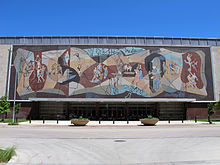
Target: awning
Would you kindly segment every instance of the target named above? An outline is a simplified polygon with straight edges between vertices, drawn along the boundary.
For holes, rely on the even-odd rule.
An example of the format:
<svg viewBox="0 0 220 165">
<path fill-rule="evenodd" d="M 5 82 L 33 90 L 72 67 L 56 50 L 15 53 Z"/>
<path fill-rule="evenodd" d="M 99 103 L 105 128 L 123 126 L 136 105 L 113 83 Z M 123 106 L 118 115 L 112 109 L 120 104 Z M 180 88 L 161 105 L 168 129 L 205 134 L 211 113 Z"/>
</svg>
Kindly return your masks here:
<svg viewBox="0 0 220 165">
<path fill-rule="evenodd" d="M 130 102 L 134 103 L 136 102 L 140 103 L 147 102 L 192 102 L 196 101 L 196 99 L 190 98 L 29 98 L 30 101 L 39 102 Z"/>
</svg>

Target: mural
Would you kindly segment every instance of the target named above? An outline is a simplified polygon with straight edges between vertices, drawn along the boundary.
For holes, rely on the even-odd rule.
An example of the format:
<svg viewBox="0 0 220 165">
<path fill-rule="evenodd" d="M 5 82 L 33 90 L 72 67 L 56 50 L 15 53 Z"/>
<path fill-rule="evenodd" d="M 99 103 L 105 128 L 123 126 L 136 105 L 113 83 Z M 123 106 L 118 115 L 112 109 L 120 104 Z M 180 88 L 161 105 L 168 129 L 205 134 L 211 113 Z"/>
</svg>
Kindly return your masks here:
<svg viewBox="0 0 220 165">
<path fill-rule="evenodd" d="M 14 69 L 18 74 L 17 97 L 20 99 L 27 99 L 30 97 L 67 97 L 90 98 L 135 98 L 158 97 L 178 97 L 182 98 L 186 97 L 195 98 L 198 100 L 213 100 L 212 73 L 210 67 L 211 65 L 209 48 L 203 48 L 151 47 L 112 47 L 70 46 L 15 46 L 13 56 Z M 11 98 L 13 91 L 13 77 L 11 83 Z M 12 72 L 12 78 L 16 72 Z"/>
</svg>

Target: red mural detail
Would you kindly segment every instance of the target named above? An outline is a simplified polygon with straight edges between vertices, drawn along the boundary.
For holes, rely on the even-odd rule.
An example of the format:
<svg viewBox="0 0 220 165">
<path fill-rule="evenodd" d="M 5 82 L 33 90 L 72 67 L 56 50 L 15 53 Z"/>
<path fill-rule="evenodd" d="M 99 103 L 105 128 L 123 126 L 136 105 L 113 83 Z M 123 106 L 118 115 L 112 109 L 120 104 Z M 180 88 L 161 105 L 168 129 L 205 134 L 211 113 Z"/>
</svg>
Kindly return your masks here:
<svg viewBox="0 0 220 165">
<path fill-rule="evenodd" d="M 70 66 L 70 48 L 68 49 L 60 56 L 63 60 L 62 59 L 62 64 L 60 65 L 66 66 L 64 65 L 69 66 Z"/>
<path fill-rule="evenodd" d="M 29 83 L 32 90 L 36 92 L 40 90 L 44 87 L 47 76 L 46 74 L 47 70 L 47 66 L 44 64 L 42 64 L 42 52 L 34 52 L 34 69 L 29 78 Z"/>
<path fill-rule="evenodd" d="M 63 84 L 57 83 L 56 84 L 54 88 L 54 89 L 58 89 L 64 92 L 65 96 L 68 97 L 69 93 L 69 84 L 61 85 Z"/>
<path fill-rule="evenodd" d="M 89 87 L 93 87 L 98 85 L 107 80 L 114 77 L 112 74 L 113 73 L 117 73 L 117 67 L 115 66 L 107 66 L 103 64 L 99 63 L 101 64 L 95 64 L 90 67 L 82 73 L 80 80 L 80 84 L 82 84 L 85 88 Z"/>
<path fill-rule="evenodd" d="M 202 89 L 204 84 L 203 83 L 201 77 L 201 59 L 199 55 L 195 52 L 188 52 L 182 55 L 183 65 L 183 66 L 181 74 L 181 80 L 185 83 L 189 83 L 194 87 L 198 87 L 196 88 Z"/>
</svg>

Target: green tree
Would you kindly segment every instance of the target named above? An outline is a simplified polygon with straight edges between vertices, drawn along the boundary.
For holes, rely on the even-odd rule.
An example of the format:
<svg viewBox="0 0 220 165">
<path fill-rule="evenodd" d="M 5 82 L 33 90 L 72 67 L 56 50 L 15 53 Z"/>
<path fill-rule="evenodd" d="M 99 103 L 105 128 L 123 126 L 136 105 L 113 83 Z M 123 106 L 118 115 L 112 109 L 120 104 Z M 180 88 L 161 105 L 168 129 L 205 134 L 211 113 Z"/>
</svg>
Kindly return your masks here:
<svg viewBox="0 0 220 165">
<path fill-rule="evenodd" d="M 212 124 L 212 122 L 210 118 L 210 116 L 214 114 L 215 111 L 214 110 L 215 105 L 213 103 L 209 103 L 208 106 L 208 120 L 209 124 Z"/>
<path fill-rule="evenodd" d="M 16 116 L 19 112 L 21 107 L 21 103 L 17 103 L 19 104 L 15 104 L 15 119 L 16 117 Z"/>
<path fill-rule="evenodd" d="M 7 101 L 7 96 L 2 96 L 0 99 L 0 112 L 1 114 L 5 114 L 5 119 L 7 115 L 7 113 L 10 113 L 10 103 L 11 102 Z M 2 117 L 2 121 L 4 121 L 4 117 Z"/>
<path fill-rule="evenodd" d="M 220 109 L 220 101 L 218 101 L 215 105 L 215 106 L 219 111 Z"/>
</svg>

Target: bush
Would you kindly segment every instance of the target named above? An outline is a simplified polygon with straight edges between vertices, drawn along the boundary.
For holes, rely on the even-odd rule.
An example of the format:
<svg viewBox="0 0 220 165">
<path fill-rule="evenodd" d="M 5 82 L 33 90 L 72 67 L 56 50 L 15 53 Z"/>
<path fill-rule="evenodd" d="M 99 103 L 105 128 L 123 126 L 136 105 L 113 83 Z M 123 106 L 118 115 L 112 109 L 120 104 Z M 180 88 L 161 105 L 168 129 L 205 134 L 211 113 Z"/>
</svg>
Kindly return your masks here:
<svg viewBox="0 0 220 165">
<path fill-rule="evenodd" d="M 143 119 L 146 120 L 158 120 L 158 118 L 155 118 L 150 115 L 146 118 Z"/>
<path fill-rule="evenodd" d="M 10 148 L 6 148 L 5 150 L 0 149 L 0 163 L 3 162 L 7 163 L 12 157 L 16 155 L 15 149 L 16 149 L 14 146 Z"/>
<path fill-rule="evenodd" d="M 0 121 L 1 124 L 1 122 L 6 123 L 12 123 L 12 119 L 4 119 L 4 121 Z M 29 120 L 23 119 L 19 119 L 14 121 L 16 121 L 16 123 L 22 122 L 25 122 Z"/>
<path fill-rule="evenodd" d="M 208 106 L 208 121 L 211 125 L 212 123 L 212 122 L 210 118 L 214 113 L 215 112 L 214 109 L 214 104 L 213 103 L 209 103 Z"/>
<path fill-rule="evenodd" d="M 15 114 L 17 115 L 19 112 L 21 108 L 21 103 L 17 103 L 19 104 L 15 104 Z"/>
<path fill-rule="evenodd" d="M 11 102 L 7 101 L 7 96 L 2 96 L 0 99 L 0 112 L 1 114 L 5 114 L 6 117 L 8 112 L 9 114 L 10 112 L 10 103 Z M 4 118 L 2 118 L 2 121 L 4 121 Z"/>
<path fill-rule="evenodd" d="M 70 120 L 90 120 L 88 118 L 84 118 L 81 116 L 78 118 L 73 118 Z"/>
<path fill-rule="evenodd" d="M 19 123 L 14 122 L 16 123 L 9 122 L 8 125 L 19 125 Z"/>
</svg>

